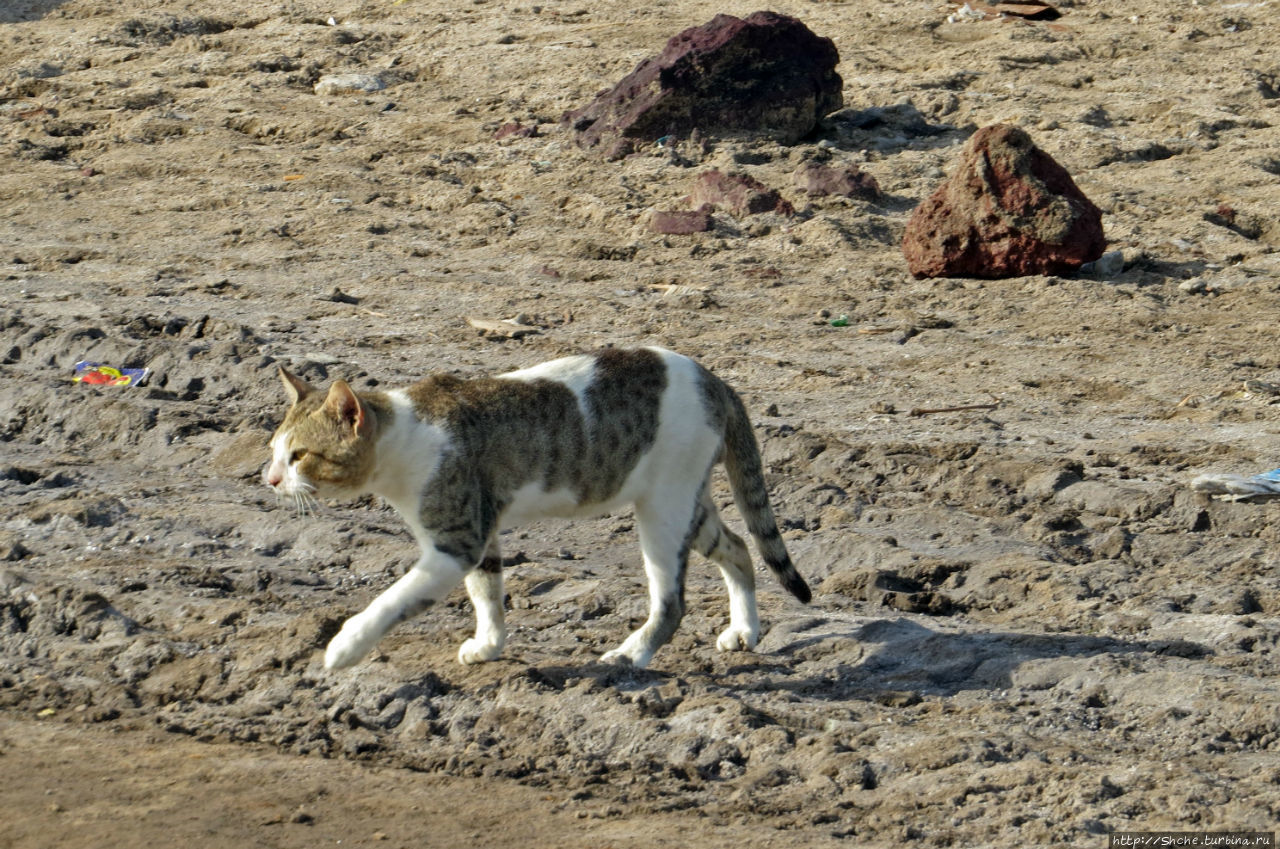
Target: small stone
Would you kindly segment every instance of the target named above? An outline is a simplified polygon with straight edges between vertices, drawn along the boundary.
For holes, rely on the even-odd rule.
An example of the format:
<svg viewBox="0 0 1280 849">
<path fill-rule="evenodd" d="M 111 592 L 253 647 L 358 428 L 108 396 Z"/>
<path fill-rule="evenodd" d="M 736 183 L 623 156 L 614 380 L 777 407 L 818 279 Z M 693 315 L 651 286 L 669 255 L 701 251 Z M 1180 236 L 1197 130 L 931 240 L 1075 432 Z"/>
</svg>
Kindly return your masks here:
<svg viewBox="0 0 1280 849">
<path fill-rule="evenodd" d="M 710 211 L 703 209 L 688 211 L 654 211 L 649 222 L 649 229 L 655 233 L 667 235 L 689 235 L 695 233 L 708 231 L 712 228 L 713 220 Z"/>
<path fill-rule="evenodd" d="M 379 75 L 355 73 L 350 74 L 328 75 L 320 78 L 314 86 L 314 90 L 317 95 L 356 94 L 377 92 L 387 87 Z"/>
<path fill-rule="evenodd" d="M 713 169 L 699 175 L 690 196 L 691 204 L 699 209 L 707 206 L 721 208 L 737 216 L 769 212 L 775 212 L 785 215 L 794 215 L 794 208 L 774 190 L 745 174 L 726 173 Z"/>
<path fill-rule="evenodd" d="M 1122 272 L 1125 266 L 1125 256 L 1123 251 L 1118 250 L 1107 252 L 1095 261 L 1084 263 L 1078 271 L 1082 274 L 1086 274 L 1104 278 L 1114 277 Z"/>
<path fill-rule="evenodd" d="M 532 138 L 539 136 L 537 124 L 526 126 L 516 122 L 509 122 L 502 125 L 494 134 L 494 139 L 499 140 L 510 137 L 525 138 Z"/>
<path fill-rule="evenodd" d="M 834 167 L 813 162 L 808 162 L 801 165 L 793 174 L 794 184 L 811 196 L 823 196 L 832 195 L 869 200 L 876 200 L 881 194 L 877 181 L 870 175 L 863 172 L 855 166 Z"/>
<path fill-rule="evenodd" d="M 9 562 L 21 560 L 31 555 L 31 551 L 19 540 L 15 537 L 7 535 L 0 537 L 0 562 Z"/>
</svg>

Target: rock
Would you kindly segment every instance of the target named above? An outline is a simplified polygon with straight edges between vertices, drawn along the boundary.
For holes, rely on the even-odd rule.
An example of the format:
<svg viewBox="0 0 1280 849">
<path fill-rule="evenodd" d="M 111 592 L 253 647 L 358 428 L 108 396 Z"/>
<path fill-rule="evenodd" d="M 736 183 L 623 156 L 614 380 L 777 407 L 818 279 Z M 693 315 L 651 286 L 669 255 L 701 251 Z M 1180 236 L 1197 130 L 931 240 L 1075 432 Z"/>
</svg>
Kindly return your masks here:
<svg viewBox="0 0 1280 849">
<path fill-rule="evenodd" d="M 1102 278 L 1114 277 L 1124 271 L 1125 265 L 1125 256 L 1123 251 L 1116 250 L 1105 253 L 1095 261 L 1082 264 L 1079 269 L 1080 273 L 1087 274 Z"/>
<path fill-rule="evenodd" d="M 774 211 L 786 215 L 794 215 L 794 208 L 774 190 L 745 174 L 726 173 L 713 169 L 699 175 L 690 197 L 691 205 L 700 209 L 707 206 L 721 208 L 736 216 Z"/>
<path fill-rule="evenodd" d="M 908 223 L 901 248 L 914 277 L 961 277 L 996 278 L 1069 272 L 1101 257 L 1106 247 L 1099 209 L 1080 191 L 1066 171 L 1033 143 L 1024 131 L 1008 125 L 994 125 L 978 130 L 966 145 L 953 175 L 915 210 Z"/>
<path fill-rule="evenodd" d="M 494 139 L 499 140 L 510 137 L 523 138 L 533 138 L 539 135 L 536 123 L 531 125 L 526 126 L 516 122 L 509 122 L 504 124 L 495 131 Z"/>
<path fill-rule="evenodd" d="M 27 557 L 32 553 L 15 534 L 5 533 L 0 535 L 0 562 L 20 560 Z"/>
<path fill-rule="evenodd" d="M 699 209 L 690 211 L 654 211 L 650 219 L 649 228 L 654 233 L 669 235 L 687 235 L 710 230 L 712 226 L 712 217 L 710 211 L 705 209 Z"/>
<path fill-rule="evenodd" d="M 317 95 L 325 95 L 371 93 L 384 89 L 386 85 L 379 76 L 373 74 L 351 73 L 324 76 L 319 79 L 314 86 L 314 90 Z"/>
<path fill-rule="evenodd" d="M 581 110 L 567 113 L 562 121 L 574 129 L 580 146 L 603 149 L 611 159 L 631 153 L 636 143 L 652 143 L 665 136 L 688 138 L 696 128 L 705 137 L 765 138 L 791 145 L 812 132 L 821 118 L 843 106 L 842 81 L 835 68 L 840 58 L 832 40 L 817 36 L 795 18 L 761 10 L 743 19 L 721 14 L 702 26 L 689 28 L 670 39 L 660 55 L 642 61 L 636 69 Z"/>
<path fill-rule="evenodd" d="M 834 167 L 813 162 L 806 162 L 795 171 L 793 177 L 795 186 L 803 190 L 811 196 L 823 196 L 832 195 L 869 200 L 876 200 L 881 194 L 877 181 L 873 177 L 854 166 Z"/>
</svg>

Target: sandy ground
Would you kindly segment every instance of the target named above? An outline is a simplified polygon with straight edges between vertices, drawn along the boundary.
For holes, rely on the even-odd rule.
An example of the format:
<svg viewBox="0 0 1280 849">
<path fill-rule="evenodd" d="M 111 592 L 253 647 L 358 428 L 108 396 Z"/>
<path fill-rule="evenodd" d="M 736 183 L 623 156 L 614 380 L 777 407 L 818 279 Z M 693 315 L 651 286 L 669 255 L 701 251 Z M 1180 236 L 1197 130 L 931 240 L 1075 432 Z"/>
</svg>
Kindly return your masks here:
<svg viewBox="0 0 1280 849">
<path fill-rule="evenodd" d="M 801 145 L 734 143 L 650 150 L 615 164 L 585 156 L 556 124 L 684 28 L 755 5 L 526 3 L 521 0 L 226 3 L 9 0 L 0 11 L 0 773 L 0 846 L 132 845 L 776 845 L 1103 845 L 1106 832 L 1127 829 L 1275 829 L 1280 819 L 1280 585 L 1274 505 L 1210 501 L 1187 485 L 1200 471 L 1254 473 L 1280 466 L 1280 57 L 1280 6 L 1273 2 L 1070 2 L 1058 23 L 946 22 L 952 6 L 916 0 L 778 3 L 840 49 L 846 107 Z M 276 503 L 256 477 L 283 404 L 273 365 L 284 361 L 315 382 L 342 375 L 359 387 L 395 385 L 437 370 L 486 374 L 597 346 L 655 343 L 693 354 L 739 388 L 753 410 L 789 547 L 817 596 L 803 608 L 762 576 L 765 635 L 755 655 L 714 651 L 727 609 L 715 570 L 695 564 L 684 627 L 644 673 L 594 663 L 642 617 L 645 602 L 631 518 L 532 526 L 506 535 L 513 632 L 503 660 L 465 669 L 452 659 L 471 622 L 464 594 L 384 640 L 375 658 L 341 675 L 323 671 L 319 652 L 336 627 L 411 564 L 415 548 L 397 518 L 379 503 L 325 505 L 305 518 Z M 939 183 L 973 129 L 1000 120 L 1024 126 L 1099 206 L 1125 268 L 1114 275 L 914 282 L 897 247 L 910 210 Z M 711 166 L 741 170 L 784 192 L 799 214 L 718 218 L 711 234 L 660 237 L 645 229 L 652 209 L 679 209 L 697 173 Z M 812 157 L 862 166 L 886 192 L 877 203 L 799 196 L 790 175 Z M 122 390 L 71 383 L 78 359 L 154 369 L 149 386 Z M 322 74 L 379 73 L 388 87 L 365 95 L 315 95 Z M 541 331 L 514 341 L 482 336 L 465 320 L 521 317 Z M 540 128 L 534 138 L 493 138 L 511 120 Z M 977 404 L 994 409 L 912 415 L 913 411 Z"/>
</svg>

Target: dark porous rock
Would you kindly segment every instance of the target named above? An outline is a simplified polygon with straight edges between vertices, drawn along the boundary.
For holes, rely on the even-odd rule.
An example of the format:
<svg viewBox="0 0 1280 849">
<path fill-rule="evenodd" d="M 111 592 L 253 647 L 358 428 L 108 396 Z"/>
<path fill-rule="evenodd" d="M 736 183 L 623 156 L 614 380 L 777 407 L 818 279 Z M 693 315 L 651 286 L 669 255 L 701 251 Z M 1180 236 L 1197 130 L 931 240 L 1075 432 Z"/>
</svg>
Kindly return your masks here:
<svg viewBox="0 0 1280 849">
<path fill-rule="evenodd" d="M 835 167 L 814 162 L 805 162 L 793 174 L 795 185 L 811 196 L 826 196 L 831 195 L 870 200 L 878 199 L 881 195 L 877 181 L 870 175 L 853 166 Z"/>
<path fill-rule="evenodd" d="M 824 116 L 843 107 L 842 80 L 835 70 L 840 58 L 832 40 L 817 36 L 798 19 L 762 10 L 742 19 L 721 13 L 704 25 L 688 29 L 671 38 L 660 55 L 644 60 L 630 74 L 583 109 L 567 113 L 563 120 L 574 129 L 580 146 L 603 150 L 611 159 L 627 155 L 637 144 L 652 143 L 663 137 L 688 138 L 696 128 L 704 138 L 763 138 L 790 145 L 810 134 Z"/>
<path fill-rule="evenodd" d="M 722 172 L 716 168 L 699 175 L 690 197 L 691 205 L 696 208 L 711 207 L 720 208 L 736 216 L 769 212 L 775 212 L 786 215 L 794 215 L 794 208 L 777 191 L 766 186 L 748 175 Z"/>
<path fill-rule="evenodd" d="M 650 218 L 649 229 L 653 232 L 666 235 L 687 235 L 710 230 L 712 226 L 712 217 L 709 209 L 698 209 L 690 211 L 655 211 Z"/>
<path fill-rule="evenodd" d="M 916 277 L 962 277 L 997 278 L 1070 272 L 1102 256 L 1106 246 L 1099 209 L 1082 193 L 1065 170 L 1032 142 L 1026 132 L 1008 125 L 995 125 L 979 129 L 964 147 L 960 162 L 951 177 L 914 211 L 906 227 L 902 248 L 911 273 Z"/>
</svg>

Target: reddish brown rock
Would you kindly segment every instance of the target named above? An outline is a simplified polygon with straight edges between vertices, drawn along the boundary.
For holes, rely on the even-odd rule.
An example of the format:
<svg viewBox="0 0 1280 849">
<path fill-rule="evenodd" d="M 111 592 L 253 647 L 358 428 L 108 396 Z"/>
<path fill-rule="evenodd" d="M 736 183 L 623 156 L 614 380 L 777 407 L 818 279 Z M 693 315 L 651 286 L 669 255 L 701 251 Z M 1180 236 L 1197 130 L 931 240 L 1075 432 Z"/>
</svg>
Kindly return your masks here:
<svg viewBox="0 0 1280 849">
<path fill-rule="evenodd" d="M 811 196 L 823 196 L 832 195 L 869 200 L 874 200 L 882 196 L 877 181 L 870 175 L 853 166 L 834 167 L 813 162 L 808 162 L 801 165 L 793 174 L 794 184 Z"/>
<path fill-rule="evenodd" d="M 716 169 L 699 174 L 690 197 L 691 205 L 698 208 L 707 207 L 720 208 L 736 216 L 761 213 L 771 211 L 786 215 L 794 215 L 794 208 L 777 191 L 766 186 L 748 175 L 722 172 Z"/>
<path fill-rule="evenodd" d="M 690 211 L 655 211 L 650 219 L 649 227 L 652 232 L 668 235 L 688 235 L 699 232 L 705 232 L 711 229 L 713 221 L 710 211 L 706 209 L 698 209 Z"/>
<path fill-rule="evenodd" d="M 696 129 L 705 137 L 767 138 L 791 145 L 812 132 L 822 117 L 843 107 L 842 80 L 835 70 L 839 57 L 832 40 L 815 35 L 798 19 L 761 10 L 743 19 L 721 14 L 704 25 L 688 29 L 671 38 L 660 55 L 642 61 L 633 72 L 582 110 L 567 113 L 563 121 L 573 127 L 580 146 L 600 149 L 614 158 L 628 154 L 637 143 L 651 143 L 665 136 L 685 139 Z"/>
<path fill-rule="evenodd" d="M 510 137 L 523 138 L 531 138 L 539 135 L 536 123 L 532 125 L 526 126 L 516 122 L 507 122 L 498 128 L 494 135 L 494 140 L 499 140 Z"/>
<path fill-rule="evenodd" d="M 1023 130 L 1007 125 L 993 125 L 977 131 L 966 145 L 953 175 L 930 197 L 918 206 L 908 222 L 902 247 L 910 271 L 917 277 L 965 277 L 996 278 L 1069 272 L 1100 257 L 1106 248 L 1099 209 L 1080 191 L 1066 171 L 1047 154 L 1040 150 Z"/>
</svg>

